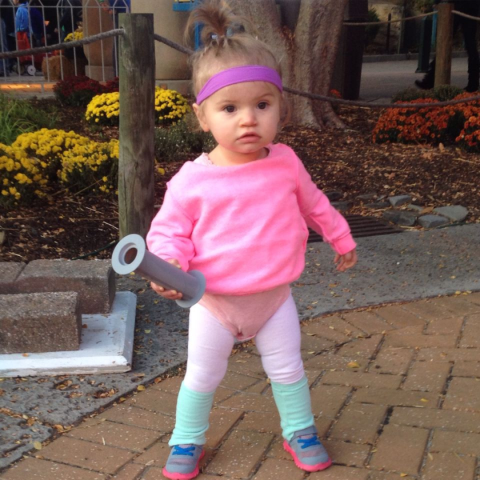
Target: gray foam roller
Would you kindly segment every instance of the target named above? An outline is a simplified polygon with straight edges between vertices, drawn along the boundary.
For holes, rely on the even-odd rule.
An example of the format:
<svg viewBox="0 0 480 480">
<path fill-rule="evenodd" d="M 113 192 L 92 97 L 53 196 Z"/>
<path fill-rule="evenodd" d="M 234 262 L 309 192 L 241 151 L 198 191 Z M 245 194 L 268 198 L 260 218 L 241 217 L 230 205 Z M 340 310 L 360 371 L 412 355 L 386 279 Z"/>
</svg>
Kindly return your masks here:
<svg viewBox="0 0 480 480">
<path fill-rule="evenodd" d="M 206 282 L 202 273 L 194 270 L 185 272 L 173 265 L 165 261 L 148 251 L 146 247 L 145 242 L 141 236 L 136 234 L 132 234 L 125 237 L 117 244 L 112 255 L 112 266 L 115 272 L 122 275 L 127 275 L 134 272 L 163 287 L 168 290 L 175 290 L 182 293 L 182 300 L 177 300 L 177 304 L 185 308 L 189 308 L 198 302 L 204 294 Z"/>
</svg>

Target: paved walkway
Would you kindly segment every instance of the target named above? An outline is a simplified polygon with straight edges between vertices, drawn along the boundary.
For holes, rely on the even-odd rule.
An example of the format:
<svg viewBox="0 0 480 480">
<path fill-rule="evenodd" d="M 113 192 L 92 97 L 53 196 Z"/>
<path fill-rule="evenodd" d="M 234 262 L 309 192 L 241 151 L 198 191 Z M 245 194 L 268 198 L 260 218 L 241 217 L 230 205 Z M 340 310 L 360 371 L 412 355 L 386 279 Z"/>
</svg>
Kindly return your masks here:
<svg viewBox="0 0 480 480">
<path fill-rule="evenodd" d="M 231 357 L 227 375 L 217 393 L 208 436 L 207 453 L 199 480 L 217 480 L 227 478 L 261 480 L 299 480 L 304 478 L 328 480 L 393 480 L 398 478 L 430 480 L 477 480 L 480 451 L 480 294 L 463 292 L 457 295 L 325 316 L 303 323 L 303 356 L 311 388 L 313 408 L 318 429 L 335 463 L 328 471 L 305 476 L 282 450 L 279 423 L 270 388 L 263 372 L 260 359 L 254 345 L 249 346 Z M 161 470 L 169 451 L 167 441 L 173 427 L 176 397 L 182 376 L 157 381 L 68 432 L 0 475 L 3 480 L 108 480 L 154 480 L 163 478 Z"/>
</svg>

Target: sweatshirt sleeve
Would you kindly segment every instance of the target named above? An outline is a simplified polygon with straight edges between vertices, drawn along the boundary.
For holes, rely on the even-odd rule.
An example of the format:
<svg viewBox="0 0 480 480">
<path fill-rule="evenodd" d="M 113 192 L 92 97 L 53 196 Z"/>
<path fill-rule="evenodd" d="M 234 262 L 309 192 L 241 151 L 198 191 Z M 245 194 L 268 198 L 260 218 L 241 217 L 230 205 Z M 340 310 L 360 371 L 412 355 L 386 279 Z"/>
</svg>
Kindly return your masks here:
<svg viewBox="0 0 480 480">
<path fill-rule="evenodd" d="M 308 226 L 322 236 L 325 241 L 329 243 L 338 254 L 343 255 L 356 248 L 356 244 L 352 238 L 349 225 L 343 216 L 331 205 L 329 200 L 323 192 L 314 184 L 304 166 L 300 160 L 298 160 L 297 195 L 299 206 L 302 214 Z"/>
<path fill-rule="evenodd" d="M 189 262 L 194 256 L 195 251 L 191 239 L 191 235 L 193 228 L 193 222 L 176 201 L 168 188 L 161 208 L 153 220 L 149 231 L 146 238 L 147 245 L 150 252 L 165 260 L 177 259 L 179 262 L 183 271 L 187 271 L 189 267 Z"/>
</svg>

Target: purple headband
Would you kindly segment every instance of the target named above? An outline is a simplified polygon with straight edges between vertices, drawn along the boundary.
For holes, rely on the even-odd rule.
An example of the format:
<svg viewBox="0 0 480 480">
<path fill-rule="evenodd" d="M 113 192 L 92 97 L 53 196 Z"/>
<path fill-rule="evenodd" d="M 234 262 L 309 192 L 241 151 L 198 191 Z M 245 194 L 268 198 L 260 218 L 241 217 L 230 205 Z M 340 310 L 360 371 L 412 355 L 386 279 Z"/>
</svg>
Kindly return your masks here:
<svg viewBox="0 0 480 480">
<path fill-rule="evenodd" d="M 235 67 L 224 70 L 212 76 L 205 84 L 197 96 L 196 103 L 199 105 L 206 99 L 222 88 L 234 84 L 255 81 L 261 81 L 268 82 L 274 85 L 282 92 L 283 90 L 281 78 L 277 71 L 269 67 L 258 65 L 245 65 L 243 66 Z"/>
</svg>

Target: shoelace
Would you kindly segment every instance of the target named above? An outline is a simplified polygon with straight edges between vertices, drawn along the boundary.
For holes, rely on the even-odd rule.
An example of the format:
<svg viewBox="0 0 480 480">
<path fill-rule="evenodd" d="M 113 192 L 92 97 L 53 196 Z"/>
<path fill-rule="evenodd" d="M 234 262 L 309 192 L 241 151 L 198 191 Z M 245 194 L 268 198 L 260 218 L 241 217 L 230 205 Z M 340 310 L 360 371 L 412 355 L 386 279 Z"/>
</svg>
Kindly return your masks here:
<svg viewBox="0 0 480 480">
<path fill-rule="evenodd" d="M 307 439 L 298 438 L 298 443 L 301 444 L 301 449 L 305 449 L 309 447 L 317 445 L 321 445 L 319 441 L 318 440 L 317 435 L 313 435 L 313 436 Z"/>
<path fill-rule="evenodd" d="M 187 447 L 185 448 L 178 445 L 175 445 L 174 447 L 173 454 L 176 455 L 184 455 L 193 456 L 194 454 L 195 447 L 193 446 Z"/>
</svg>

